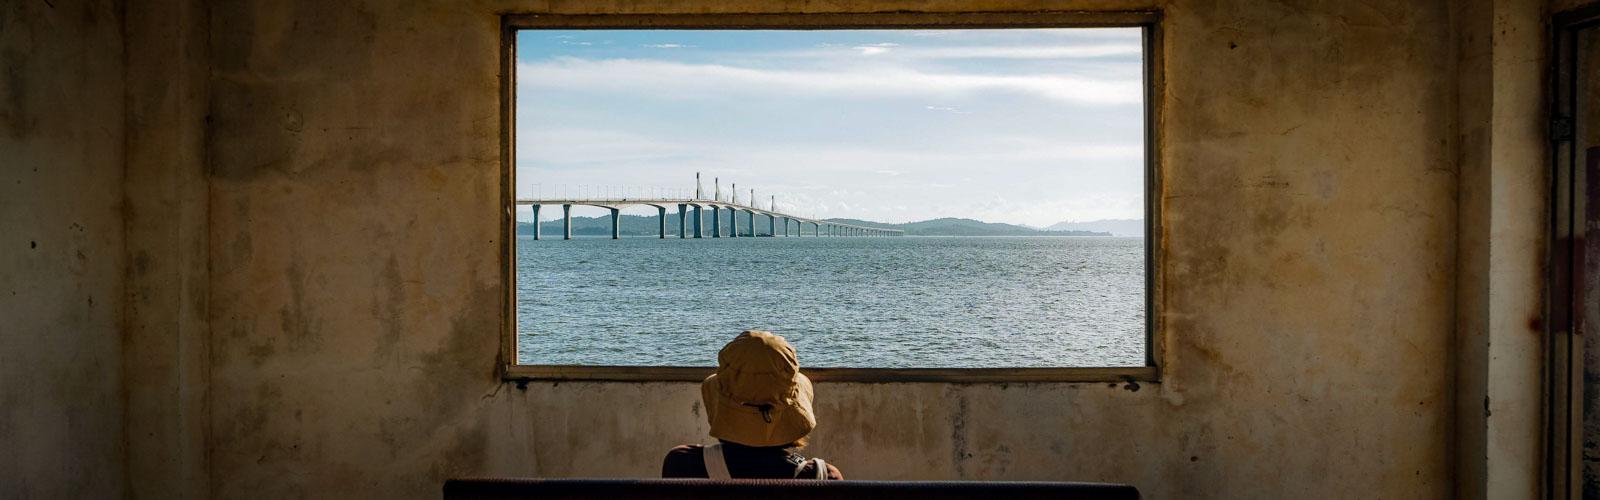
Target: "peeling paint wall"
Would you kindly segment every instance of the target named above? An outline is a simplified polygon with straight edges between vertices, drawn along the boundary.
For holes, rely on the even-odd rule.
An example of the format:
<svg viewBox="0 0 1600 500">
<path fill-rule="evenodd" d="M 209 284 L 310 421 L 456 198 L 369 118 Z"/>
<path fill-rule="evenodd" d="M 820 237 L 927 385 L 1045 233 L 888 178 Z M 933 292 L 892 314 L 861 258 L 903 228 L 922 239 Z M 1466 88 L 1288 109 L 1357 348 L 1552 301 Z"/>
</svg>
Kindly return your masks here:
<svg viewBox="0 0 1600 500">
<path fill-rule="evenodd" d="M 0 1 L 0 498 L 116 498 L 124 492 L 121 362 L 124 252 L 123 225 L 123 58 L 120 3 L 110 1 L 56 2 Z"/>
<path fill-rule="evenodd" d="M 851 478 L 1061 479 L 1130 482 L 1152 497 L 1442 497 L 1451 493 L 1456 185 L 1454 44 L 1448 2 L 1272 2 L 1223 0 L 1166 3 L 1166 88 L 1164 141 L 1166 380 L 1136 390 L 1103 384 L 819 384 L 819 427 L 810 452 L 829 458 Z M 586 383 L 503 385 L 493 375 L 501 322 L 497 57 L 499 12 L 643 12 L 1142 8 L 1148 2 L 840 2 L 768 4 L 755 2 L 280 2 L 220 1 L 211 10 L 210 263 L 212 493 L 219 497 L 435 495 L 443 478 L 462 475 L 653 476 L 668 446 L 705 439 L 695 385 Z"/>
</svg>

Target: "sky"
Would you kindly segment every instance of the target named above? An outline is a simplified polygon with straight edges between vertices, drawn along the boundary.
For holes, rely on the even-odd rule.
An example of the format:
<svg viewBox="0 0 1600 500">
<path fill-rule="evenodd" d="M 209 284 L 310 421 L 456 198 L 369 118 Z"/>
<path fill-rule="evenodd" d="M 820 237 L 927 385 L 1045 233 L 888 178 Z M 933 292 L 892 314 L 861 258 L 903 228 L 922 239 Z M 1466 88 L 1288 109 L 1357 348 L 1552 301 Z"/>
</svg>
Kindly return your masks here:
<svg viewBox="0 0 1600 500">
<path fill-rule="evenodd" d="M 780 210 L 817 218 L 844 217 L 897 224 L 949 216 L 1040 227 L 1063 221 L 1143 217 L 1143 97 L 1141 35 L 1138 28 L 1077 28 L 1073 29 L 738 31 L 674 30 L 524 30 L 517 35 L 516 188 L 518 199 L 693 194 L 695 173 L 700 171 L 707 194 L 718 177 L 724 190 L 737 183 L 741 202 L 755 189 L 758 207 L 775 201 Z M 574 207 L 574 215 L 599 216 L 603 209 Z M 638 207 L 624 212 L 654 215 L 654 208 Z M 544 220 L 559 218 L 559 210 L 546 210 Z"/>
</svg>

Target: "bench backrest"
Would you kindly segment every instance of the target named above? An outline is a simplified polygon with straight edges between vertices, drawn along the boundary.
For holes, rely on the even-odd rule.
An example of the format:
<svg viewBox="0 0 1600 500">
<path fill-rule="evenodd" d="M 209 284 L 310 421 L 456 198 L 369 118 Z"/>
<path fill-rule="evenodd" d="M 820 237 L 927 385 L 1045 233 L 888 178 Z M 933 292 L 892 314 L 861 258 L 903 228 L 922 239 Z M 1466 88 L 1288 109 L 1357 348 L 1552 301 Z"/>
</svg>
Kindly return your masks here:
<svg viewBox="0 0 1600 500">
<path fill-rule="evenodd" d="M 443 494 L 446 500 L 610 498 L 713 499 L 784 499 L 869 498 L 873 500 L 977 498 L 987 500 L 1012 499 L 1139 499 L 1138 490 L 1130 485 L 1062 482 L 956 481 L 837 481 L 795 480 L 743 480 L 717 481 L 701 479 L 454 479 L 445 482 Z"/>
</svg>

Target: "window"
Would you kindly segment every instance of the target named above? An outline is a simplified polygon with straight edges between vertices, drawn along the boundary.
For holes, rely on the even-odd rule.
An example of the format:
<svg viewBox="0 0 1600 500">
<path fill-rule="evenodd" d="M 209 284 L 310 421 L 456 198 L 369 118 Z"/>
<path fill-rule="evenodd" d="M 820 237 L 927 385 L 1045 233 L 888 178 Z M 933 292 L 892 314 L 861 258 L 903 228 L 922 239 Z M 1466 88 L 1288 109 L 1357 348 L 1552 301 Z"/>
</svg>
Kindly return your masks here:
<svg viewBox="0 0 1600 500">
<path fill-rule="evenodd" d="M 1051 14 L 708 16 L 509 16 L 504 30 L 507 325 L 503 355 L 508 378 L 698 380 L 710 372 L 718 347 L 744 329 L 774 330 L 796 345 L 807 373 L 818 380 L 1087 381 L 1156 379 L 1159 345 L 1153 308 L 1158 184 L 1153 125 L 1159 80 L 1156 19 L 1149 13 Z"/>
</svg>

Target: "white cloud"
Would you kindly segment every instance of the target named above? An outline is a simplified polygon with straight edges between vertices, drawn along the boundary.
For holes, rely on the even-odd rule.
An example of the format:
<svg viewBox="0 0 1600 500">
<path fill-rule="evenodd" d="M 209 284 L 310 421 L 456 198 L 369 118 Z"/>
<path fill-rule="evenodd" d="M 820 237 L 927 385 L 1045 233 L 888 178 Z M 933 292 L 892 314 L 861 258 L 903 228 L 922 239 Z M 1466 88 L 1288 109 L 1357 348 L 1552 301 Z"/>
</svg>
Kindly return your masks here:
<svg viewBox="0 0 1600 500">
<path fill-rule="evenodd" d="M 803 50 L 768 53 L 768 57 L 809 58 L 821 58 L 838 57 L 851 51 L 864 55 L 878 55 L 891 54 L 897 59 L 1084 59 L 1120 56 L 1138 56 L 1143 52 L 1139 43 L 1105 43 L 1089 45 L 1005 45 L 949 47 L 904 47 L 893 43 L 861 45 L 848 47 L 832 44 L 817 45 L 818 50 Z"/>
<path fill-rule="evenodd" d="M 663 43 L 661 44 L 642 44 L 641 47 L 650 48 L 670 49 L 681 48 L 693 48 L 697 46 L 693 45 L 689 45 L 673 43 Z"/>
<path fill-rule="evenodd" d="M 856 46 L 852 49 L 859 51 L 861 55 L 866 55 L 868 56 L 882 54 L 889 52 L 891 49 L 899 46 L 899 44 L 893 43 L 877 43 L 873 44 L 869 44 Z"/>
<path fill-rule="evenodd" d="M 598 90 L 645 90 L 655 95 L 698 96 L 725 96 L 730 94 L 775 93 L 794 95 L 823 95 L 853 97 L 956 96 L 982 92 L 1010 92 L 1028 94 L 1061 102 L 1102 105 L 1139 103 L 1142 99 L 1141 81 L 1137 80 L 1094 78 L 1071 75 L 1000 75 L 927 72 L 903 67 L 847 67 L 832 69 L 757 69 L 714 64 L 695 64 L 653 60 L 615 59 L 595 60 L 564 57 L 544 61 L 518 63 L 518 84 L 527 88 L 552 88 Z"/>
</svg>

